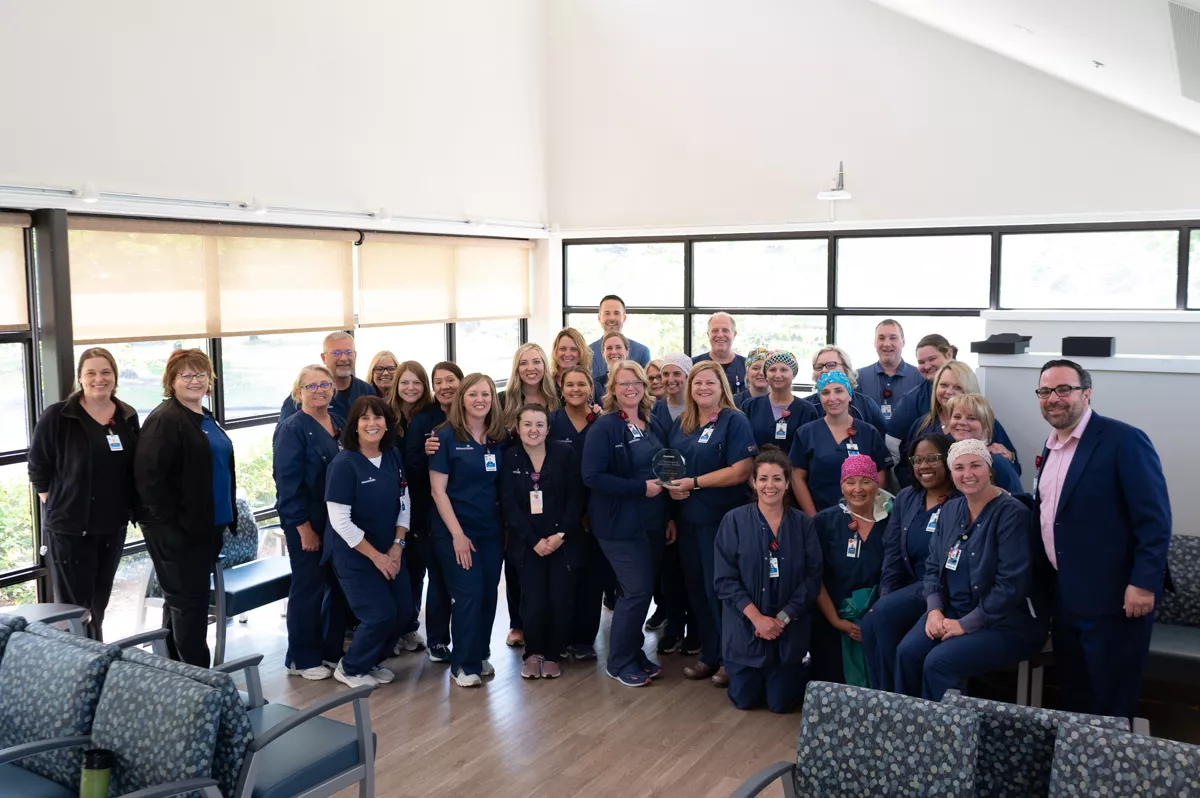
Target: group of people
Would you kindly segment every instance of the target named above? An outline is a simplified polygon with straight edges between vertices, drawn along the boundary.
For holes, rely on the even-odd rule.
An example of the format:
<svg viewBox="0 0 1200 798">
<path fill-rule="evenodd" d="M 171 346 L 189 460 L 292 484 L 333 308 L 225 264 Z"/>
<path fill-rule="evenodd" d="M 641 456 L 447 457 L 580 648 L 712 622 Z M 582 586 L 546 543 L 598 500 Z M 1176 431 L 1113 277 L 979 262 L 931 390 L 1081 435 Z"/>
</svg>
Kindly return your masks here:
<svg viewBox="0 0 1200 798">
<path fill-rule="evenodd" d="M 783 349 L 735 353 L 736 319 L 722 312 L 709 319 L 710 351 L 693 358 L 677 351 L 652 360 L 646 346 L 624 337 L 625 303 L 611 295 L 600 303 L 601 338 L 589 344 L 573 327 L 558 332 L 548 353 L 533 342 L 517 348 L 504 392 L 487 376 L 442 361 L 430 370 L 380 351 L 360 381 L 352 336 L 329 334 L 319 363 L 301 368 L 273 439 L 277 505 L 293 571 L 288 616 L 287 672 L 310 679 L 335 678 L 351 686 L 392 681 L 387 658 L 423 648 L 462 687 L 478 686 L 493 673 L 489 649 L 503 572 L 510 619 L 509 645 L 524 647 L 522 677 L 555 678 L 568 658 L 593 659 L 603 605 L 613 605 L 605 672 L 623 685 L 642 688 L 664 673 L 646 653 L 645 631 L 661 631 L 657 651 L 698 655 L 682 675 L 726 687 L 736 707 L 791 711 L 810 678 L 861 684 L 935 699 L 974 676 L 1016 663 L 1042 649 L 1051 630 L 1067 708 L 1102 714 L 1134 715 L 1155 607 L 1163 588 L 1171 523 L 1165 480 L 1154 447 L 1140 430 L 1091 411 L 1091 375 L 1071 360 L 1046 363 L 1034 392 L 1052 431 L 1036 462 L 1032 493 L 1022 489 L 1018 454 L 958 351 L 939 334 L 917 341 L 915 367 L 903 361 L 904 330 L 891 318 L 875 327 L 876 364 L 856 371 L 842 347 L 824 346 L 811 359 L 815 393 L 804 399 L 793 394 L 801 364 Z M 205 665 L 208 582 L 224 527 L 233 521 L 233 447 L 201 403 L 212 382 L 211 362 L 198 349 L 173 353 L 163 379 L 165 398 L 139 432 L 137 414 L 115 398 L 118 369 L 108 352 L 94 348 L 79 358 L 80 391 L 42 416 L 30 456 L 30 476 L 44 499 L 65 599 L 91 607 L 97 635 L 126 522 L 140 520 L 164 593 L 172 654 Z M 425 604 L 425 637 L 416 619 Z"/>
</svg>

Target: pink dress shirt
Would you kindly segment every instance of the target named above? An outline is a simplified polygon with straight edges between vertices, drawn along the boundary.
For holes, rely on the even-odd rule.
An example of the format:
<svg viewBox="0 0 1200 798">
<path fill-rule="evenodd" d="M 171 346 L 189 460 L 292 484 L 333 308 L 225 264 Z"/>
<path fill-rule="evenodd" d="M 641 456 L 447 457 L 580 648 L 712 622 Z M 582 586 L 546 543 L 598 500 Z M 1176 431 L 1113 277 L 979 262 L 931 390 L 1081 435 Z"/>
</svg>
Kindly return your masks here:
<svg viewBox="0 0 1200 798">
<path fill-rule="evenodd" d="M 1089 406 L 1065 443 L 1059 441 L 1057 431 L 1052 431 L 1047 441 L 1048 451 L 1037 486 L 1040 503 L 1040 515 L 1041 535 L 1047 556 L 1052 565 L 1057 569 L 1054 535 L 1054 525 L 1057 508 L 1067 474 L 1081 438 L 1092 416 L 1092 410 Z"/>
</svg>

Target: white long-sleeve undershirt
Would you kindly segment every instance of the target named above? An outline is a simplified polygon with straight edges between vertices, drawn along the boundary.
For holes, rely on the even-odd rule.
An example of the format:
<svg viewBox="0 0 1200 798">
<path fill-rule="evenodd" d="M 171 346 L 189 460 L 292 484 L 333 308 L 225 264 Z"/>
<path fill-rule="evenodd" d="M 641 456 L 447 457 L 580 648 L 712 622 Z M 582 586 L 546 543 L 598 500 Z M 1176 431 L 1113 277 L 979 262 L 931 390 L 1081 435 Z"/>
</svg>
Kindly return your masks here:
<svg viewBox="0 0 1200 798">
<path fill-rule="evenodd" d="M 327 501 L 327 511 L 330 524 L 340 537 L 352 548 L 358 545 L 365 537 L 365 532 L 351 520 L 351 505 L 331 501 Z M 401 508 L 396 521 L 396 527 L 409 528 L 411 516 L 411 508 L 407 486 L 401 493 Z M 382 457 L 369 459 L 377 467 L 381 465 Z"/>
</svg>

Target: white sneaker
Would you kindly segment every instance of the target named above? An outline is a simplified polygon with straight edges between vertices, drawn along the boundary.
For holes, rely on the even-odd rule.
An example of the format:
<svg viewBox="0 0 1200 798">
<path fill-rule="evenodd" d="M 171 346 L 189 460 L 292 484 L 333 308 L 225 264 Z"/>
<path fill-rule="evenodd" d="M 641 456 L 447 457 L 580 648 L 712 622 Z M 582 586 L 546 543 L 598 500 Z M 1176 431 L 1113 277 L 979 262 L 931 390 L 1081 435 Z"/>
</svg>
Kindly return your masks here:
<svg viewBox="0 0 1200 798">
<path fill-rule="evenodd" d="M 348 675 L 344 670 L 343 666 L 344 660 L 338 663 L 333 673 L 333 677 L 338 681 L 352 688 L 363 686 L 377 686 L 378 682 L 373 676 L 365 674 L 363 675 Z"/>
<path fill-rule="evenodd" d="M 426 648 L 426 643 L 424 639 L 418 631 L 413 631 L 402 636 L 395 649 L 395 654 L 399 655 L 401 651 L 414 652 Z"/>
<path fill-rule="evenodd" d="M 298 669 L 292 665 L 287 667 L 286 673 L 291 676 L 299 676 L 307 680 L 316 681 L 324 680 L 330 678 L 332 674 L 331 670 L 324 665 L 319 665 L 304 669 Z"/>
<path fill-rule="evenodd" d="M 467 674 L 461 670 L 457 673 L 451 673 L 452 678 L 457 685 L 461 687 L 478 687 L 482 685 L 482 680 L 479 675 L 473 674 Z"/>
<path fill-rule="evenodd" d="M 376 666 L 370 670 L 370 676 L 378 682 L 382 684 L 388 684 L 395 680 L 395 676 L 394 672 L 381 666 Z"/>
<path fill-rule="evenodd" d="M 326 667 L 332 672 L 336 670 L 339 663 L 336 661 L 324 661 L 323 659 L 322 664 Z"/>
<path fill-rule="evenodd" d="M 484 677 L 490 677 L 495 675 L 495 670 L 489 660 L 483 660 L 481 667 L 481 675 Z"/>
</svg>

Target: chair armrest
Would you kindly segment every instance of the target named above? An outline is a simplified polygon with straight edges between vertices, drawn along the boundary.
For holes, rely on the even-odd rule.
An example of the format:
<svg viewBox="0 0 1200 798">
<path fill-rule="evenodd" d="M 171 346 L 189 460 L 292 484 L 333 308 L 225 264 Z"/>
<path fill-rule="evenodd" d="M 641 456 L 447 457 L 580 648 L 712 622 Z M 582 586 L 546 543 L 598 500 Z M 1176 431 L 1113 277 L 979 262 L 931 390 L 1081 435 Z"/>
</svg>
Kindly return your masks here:
<svg viewBox="0 0 1200 798">
<path fill-rule="evenodd" d="M 194 792 L 199 792 L 202 798 L 222 798 L 217 781 L 211 778 L 194 778 L 145 788 L 131 793 L 127 793 L 121 798 L 169 798 L 173 796 Z"/>
<path fill-rule="evenodd" d="M 252 741 L 248 747 L 248 752 L 257 752 L 284 734 L 311 719 L 327 712 L 336 707 L 350 703 L 360 699 L 365 699 L 375 690 L 374 686 L 365 685 L 326 698 L 276 724 Z"/>
<path fill-rule="evenodd" d="M 266 704 L 258 668 L 263 658 L 262 654 L 256 654 L 230 661 L 213 667 L 213 671 L 232 675 L 239 671 L 245 671 L 246 686 L 250 701 L 250 708 L 257 708 Z"/>
<path fill-rule="evenodd" d="M 220 665 L 213 666 L 210 670 L 223 673 L 232 674 L 242 670 L 247 670 L 258 667 L 263 659 L 263 655 L 259 654 L 255 654 L 226 662 Z"/>
<path fill-rule="evenodd" d="M 160 641 L 165 641 L 170 633 L 166 628 L 160 628 L 143 632 L 115 641 L 115 645 L 119 646 L 122 650 L 133 647 Z"/>
<path fill-rule="evenodd" d="M 0 764 L 7 764 L 36 754 L 73 747 L 91 747 L 91 740 L 90 736 L 71 736 L 67 737 L 52 738 L 21 744 L 0 750 Z"/>
<path fill-rule="evenodd" d="M 796 763 L 780 761 L 766 767 L 749 778 L 731 794 L 729 798 L 753 798 L 775 781 L 791 775 L 795 771 Z M 794 785 L 788 780 L 784 780 L 783 785 L 784 796 L 795 796 Z"/>
</svg>

